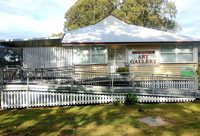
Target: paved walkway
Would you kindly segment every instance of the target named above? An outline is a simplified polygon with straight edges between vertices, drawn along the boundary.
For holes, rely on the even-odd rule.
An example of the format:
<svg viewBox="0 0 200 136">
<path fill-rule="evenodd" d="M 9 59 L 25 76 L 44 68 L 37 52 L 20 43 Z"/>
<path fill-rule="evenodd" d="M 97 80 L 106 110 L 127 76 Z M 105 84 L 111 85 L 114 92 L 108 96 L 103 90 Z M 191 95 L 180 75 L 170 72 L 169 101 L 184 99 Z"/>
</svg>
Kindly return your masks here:
<svg viewBox="0 0 200 136">
<path fill-rule="evenodd" d="M 169 124 L 168 123 L 160 118 L 161 117 L 154 117 L 156 118 L 152 117 L 144 117 L 146 118 L 142 118 L 138 120 L 140 121 L 151 126 L 161 126 Z"/>
</svg>

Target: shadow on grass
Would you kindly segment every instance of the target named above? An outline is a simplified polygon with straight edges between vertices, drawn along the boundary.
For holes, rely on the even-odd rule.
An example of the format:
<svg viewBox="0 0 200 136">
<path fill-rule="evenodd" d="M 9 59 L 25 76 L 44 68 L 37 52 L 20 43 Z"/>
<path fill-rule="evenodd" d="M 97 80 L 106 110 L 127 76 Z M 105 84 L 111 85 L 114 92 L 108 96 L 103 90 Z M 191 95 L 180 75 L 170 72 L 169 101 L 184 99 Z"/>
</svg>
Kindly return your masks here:
<svg viewBox="0 0 200 136">
<path fill-rule="evenodd" d="M 189 103 L 177 104 L 143 104 L 131 106 L 125 106 L 101 105 L 79 106 L 64 107 L 46 108 L 25 109 L 19 110 L 10 110 L 0 111 L 0 135 L 92 135 L 96 133 L 99 135 L 130 135 L 134 134 L 141 135 L 153 135 L 151 134 L 160 135 L 171 134 L 176 135 L 193 134 L 200 133 L 200 105 L 196 103 Z M 138 119 L 146 116 L 159 116 L 169 122 L 169 126 L 156 127 L 152 127 L 139 122 Z M 138 111 L 139 108 L 143 109 L 143 113 Z"/>
</svg>

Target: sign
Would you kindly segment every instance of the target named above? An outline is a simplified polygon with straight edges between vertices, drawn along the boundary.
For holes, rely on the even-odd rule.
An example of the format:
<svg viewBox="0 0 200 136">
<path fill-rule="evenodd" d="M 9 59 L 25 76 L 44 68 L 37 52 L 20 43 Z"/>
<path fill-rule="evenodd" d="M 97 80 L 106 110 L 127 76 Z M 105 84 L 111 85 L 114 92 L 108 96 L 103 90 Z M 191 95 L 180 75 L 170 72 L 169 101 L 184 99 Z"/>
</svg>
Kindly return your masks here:
<svg viewBox="0 0 200 136">
<path fill-rule="evenodd" d="M 158 59 L 156 52 L 157 51 L 147 51 L 143 50 L 139 51 L 133 50 L 129 50 L 128 57 L 129 63 L 132 65 L 154 65 L 159 63 L 157 57 Z"/>
<path fill-rule="evenodd" d="M 193 68 L 191 67 L 182 67 L 180 72 L 181 76 L 194 76 L 195 74 L 195 72 Z"/>
</svg>

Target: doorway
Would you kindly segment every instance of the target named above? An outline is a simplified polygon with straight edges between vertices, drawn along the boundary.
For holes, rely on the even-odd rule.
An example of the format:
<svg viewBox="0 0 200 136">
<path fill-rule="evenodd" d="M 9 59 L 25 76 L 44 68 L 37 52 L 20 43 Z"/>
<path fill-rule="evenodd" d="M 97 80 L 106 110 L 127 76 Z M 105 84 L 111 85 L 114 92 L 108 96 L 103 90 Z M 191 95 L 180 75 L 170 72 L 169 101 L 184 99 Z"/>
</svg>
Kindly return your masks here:
<svg viewBox="0 0 200 136">
<path fill-rule="evenodd" d="M 113 46 L 115 47 L 109 47 L 108 50 L 108 60 L 109 68 L 109 72 L 112 73 L 116 72 L 116 69 L 119 67 L 123 67 L 125 66 L 126 58 L 125 48 L 123 47 L 119 47 Z"/>
</svg>

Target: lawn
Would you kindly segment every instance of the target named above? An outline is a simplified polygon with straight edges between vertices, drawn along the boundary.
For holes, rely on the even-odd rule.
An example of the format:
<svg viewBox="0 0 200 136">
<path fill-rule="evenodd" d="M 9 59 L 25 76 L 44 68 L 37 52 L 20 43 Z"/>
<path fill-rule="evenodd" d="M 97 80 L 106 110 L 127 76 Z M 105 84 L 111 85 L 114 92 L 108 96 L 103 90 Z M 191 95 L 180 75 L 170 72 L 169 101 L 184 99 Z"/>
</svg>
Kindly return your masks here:
<svg viewBox="0 0 200 136">
<path fill-rule="evenodd" d="M 85 136 L 101 135 L 110 136 L 133 136 L 141 135 L 176 136 L 195 136 L 200 135 L 200 103 L 196 102 L 197 103 L 181 103 L 159 104 L 139 104 L 132 106 L 126 106 L 122 105 L 116 106 L 111 104 L 105 105 L 76 106 L 66 107 L 44 108 L 23 109 L 5 110 L 0 111 L 0 135 L 7 135 L 14 136 L 12 135 L 28 136 L 30 135 L 35 136 L 39 135 L 44 136 L 53 136 L 57 135 L 64 136 L 76 135 Z M 168 125 L 164 126 L 159 126 L 155 127 L 139 122 L 138 119 L 142 117 L 146 117 L 148 116 L 159 117 L 168 122 Z"/>
</svg>

